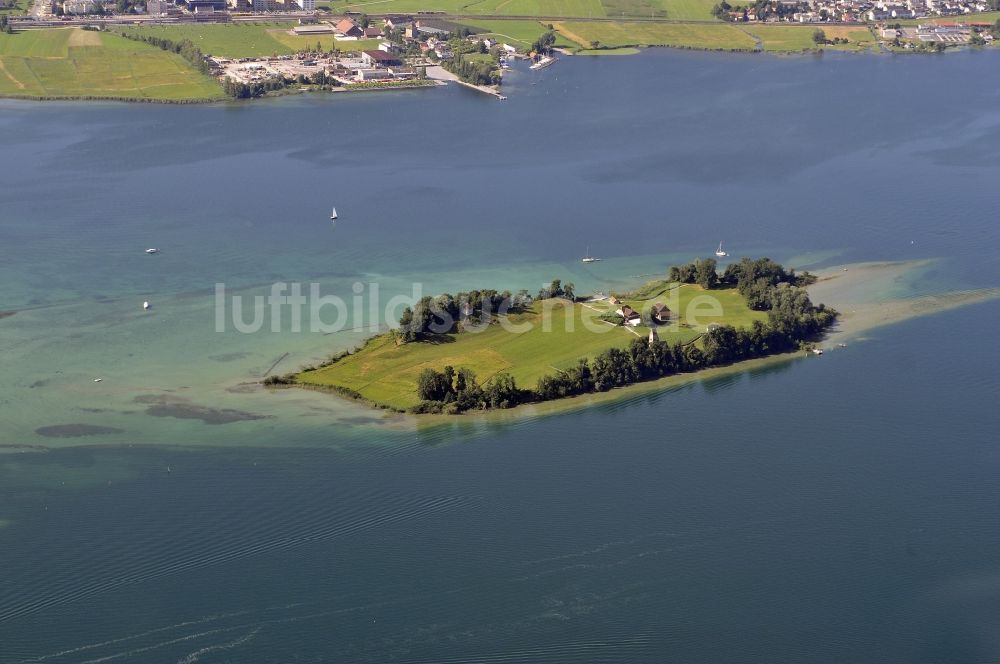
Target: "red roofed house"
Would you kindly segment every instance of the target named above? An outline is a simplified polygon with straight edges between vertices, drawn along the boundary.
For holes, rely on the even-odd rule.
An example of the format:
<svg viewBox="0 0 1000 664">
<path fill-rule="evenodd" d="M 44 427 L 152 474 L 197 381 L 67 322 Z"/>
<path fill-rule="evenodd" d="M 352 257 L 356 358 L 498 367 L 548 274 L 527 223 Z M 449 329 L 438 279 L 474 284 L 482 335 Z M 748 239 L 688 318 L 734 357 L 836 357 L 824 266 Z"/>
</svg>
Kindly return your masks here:
<svg viewBox="0 0 1000 664">
<path fill-rule="evenodd" d="M 640 314 L 629 306 L 626 305 L 616 311 L 618 315 L 622 316 L 624 324 L 630 326 L 636 326 L 640 324 L 641 320 Z"/>
<path fill-rule="evenodd" d="M 344 18 L 335 25 L 335 32 L 344 36 L 359 38 L 363 36 L 363 31 L 350 19 Z"/>
</svg>

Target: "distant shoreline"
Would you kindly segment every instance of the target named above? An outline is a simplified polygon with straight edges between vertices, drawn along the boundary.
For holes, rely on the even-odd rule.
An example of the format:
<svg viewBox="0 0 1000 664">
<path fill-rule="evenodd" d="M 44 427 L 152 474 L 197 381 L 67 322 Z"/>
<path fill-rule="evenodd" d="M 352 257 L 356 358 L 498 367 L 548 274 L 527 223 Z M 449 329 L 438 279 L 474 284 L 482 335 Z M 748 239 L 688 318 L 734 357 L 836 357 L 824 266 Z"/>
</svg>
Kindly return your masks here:
<svg viewBox="0 0 1000 664">
<path fill-rule="evenodd" d="M 502 72 L 503 57 L 496 61 L 489 85 L 481 77 L 462 80 L 452 72 L 431 75 L 426 83 L 407 77 L 407 85 L 364 80 L 354 85 L 319 81 L 295 81 L 286 73 L 281 87 L 233 91 L 226 86 L 233 81 L 246 87 L 262 87 L 261 81 L 237 79 L 219 69 L 218 62 L 230 59 L 268 61 L 273 57 L 283 60 L 316 45 L 316 54 L 350 54 L 352 49 L 374 49 L 375 38 L 363 43 L 343 40 L 329 32 L 314 38 L 294 35 L 288 27 L 293 17 L 271 16 L 250 22 L 239 16 L 228 22 L 206 23 L 182 21 L 138 27 L 111 18 L 101 30 L 80 19 L 60 25 L 31 26 L 20 20 L 12 35 L 0 34 L 0 42 L 11 42 L 0 50 L 0 99 L 36 102 L 78 102 L 87 101 L 181 105 L 242 101 L 312 92 L 382 91 L 444 85 L 445 80 L 506 99 L 497 81 Z M 490 39 L 491 57 L 497 59 L 498 44 L 518 58 L 535 57 L 531 40 L 542 31 L 549 40 L 547 48 L 567 56 L 632 55 L 652 48 L 717 53 L 813 56 L 829 52 L 873 55 L 938 53 L 947 50 L 993 50 L 997 31 L 991 22 L 1000 12 L 944 18 L 909 19 L 896 26 L 897 38 L 891 39 L 884 22 L 770 22 L 671 18 L 547 17 L 455 15 L 427 12 L 429 19 L 445 18 L 457 22 L 453 25 L 473 30 L 471 38 Z M 132 57 L 139 68 L 134 78 L 109 77 L 98 72 L 118 57 Z M 407 66 L 441 69 L 436 58 L 426 59 L 414 50 L 414 40 L 404 44 L 397 39 L 395 48 L 405 49 Z M 36 61 L 44 57 L 46 67 L 42 78 L 30 76 Z M 195 51 L 177 55 L 181 43 Z M 124 38 L 138 43 L 124 47 L 120 43 Z M 329 17 L 320 16 L 309 19 L 329 22 Z M 327 74 L 344 82 L 343 74 Z M 92 63 L 82 68 L 76 60 Z"/>
</svg>

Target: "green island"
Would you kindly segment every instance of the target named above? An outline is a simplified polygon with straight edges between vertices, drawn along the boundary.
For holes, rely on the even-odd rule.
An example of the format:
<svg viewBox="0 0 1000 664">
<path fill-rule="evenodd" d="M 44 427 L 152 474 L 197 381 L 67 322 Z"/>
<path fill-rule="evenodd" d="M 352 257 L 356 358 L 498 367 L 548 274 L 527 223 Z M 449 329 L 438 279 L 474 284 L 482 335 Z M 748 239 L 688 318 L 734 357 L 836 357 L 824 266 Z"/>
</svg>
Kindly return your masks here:
<svg viewBox="0 0 1000 664">
<path fill-rule="evenodd" d="M 668 274 L 629 293 L 577 297 L 573 285 L 556 280 L 538 293 L 480 290 L 422 298 L 415 306 L 404 310 L 397 329 L 370 338 L 360 349 L 339 353 L 319 366 L 264 380 L 270 386 L 297 386 L 330 391 L 377 407 L 401 412 L 458 414 L 466 411 L 500 409 L 608 390 L 626 385 L 806 348 L 834 323 L 838 312 L 811 302 L 805 287 L 815 279 L 807 273 L 799 275 L 766 258 L 743 258 L 718 275 L 714 258 L 671 268 Z"/>
</svg>

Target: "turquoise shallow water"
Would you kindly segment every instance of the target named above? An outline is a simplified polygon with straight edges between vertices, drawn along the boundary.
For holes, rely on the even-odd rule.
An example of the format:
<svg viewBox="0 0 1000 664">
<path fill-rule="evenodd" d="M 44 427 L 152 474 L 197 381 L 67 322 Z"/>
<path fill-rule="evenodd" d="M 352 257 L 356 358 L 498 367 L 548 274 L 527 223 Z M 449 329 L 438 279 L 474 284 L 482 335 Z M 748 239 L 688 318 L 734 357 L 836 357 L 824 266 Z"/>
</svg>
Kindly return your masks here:
<svg viewBox="0 0 1000 664">
<path fill-rule="evenodd" d="M 721 238 L 735 255 L 763 254 L 804 267 L 870 260 L 939 259 L 917 277 L 870 294 L 876 299 L 1000 285 L 995 254 L 999 128 L 995 53 L 959 53 L 940 58 L 853 57 L 781 58 L 650 52 L 635 58 L 567 59 L 538 73 L 515 73 L 504 105 L 459 89 L 329 98 L 299 97 L 239 106 L 185 107 L 1 103 L 0 310 L 18 312 L 0 320 L 0 438 L 9 451 L 0 464 L 0 661 L 273 662 L 300 661 L 987 661 L 997 657 L 992 627 L 1000 609 L 996 560 L 996 303 L 986 303 L 885 329 L 834 353 L 556 416 L 421 432 L 317 393 L 248 389 L 266 370 L 286 371 L 358 342 L 365 333 L 215 332 L 213 288 L 218 281 L 242 295 L 264 294 L 273 281 L 318 282 L 326 292 L 350 297 L 354 282 L 378 283 L 384 297 L 408 291 L 416 280 L 427 293 L 481 286 L 536 289 L 552 276 L 575 281 L 581 291 L 630 285 L 676 261 L 710 252 Z M 588 244 L 602 263 L 578 263 Z M 334 228 L 326 218 L 333 203 L 342 216 Z"/>
</svg>

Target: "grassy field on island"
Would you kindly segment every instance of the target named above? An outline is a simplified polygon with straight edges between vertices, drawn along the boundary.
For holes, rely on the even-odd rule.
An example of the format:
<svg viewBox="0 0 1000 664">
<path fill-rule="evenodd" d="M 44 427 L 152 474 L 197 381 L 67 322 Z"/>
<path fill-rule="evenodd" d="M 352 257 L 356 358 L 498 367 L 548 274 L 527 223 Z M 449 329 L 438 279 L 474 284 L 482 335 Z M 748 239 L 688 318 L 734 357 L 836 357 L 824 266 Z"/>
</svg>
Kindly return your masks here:
<svg viewBox="0 0 1000 664">
<path fill-rule="evenodd" d="M 510 373 L 520 386 L 533 388 L 539 378 L 570 368 L 581 358 L 591 358 L 611 347 L 625 347 L 637 338 L 645 339 L 650 332 L 643 326 L 632 329 L 603 322 L 599 318 L 621 306 L 602 302 L 572 304 L 566 300 L 555 299 L 536 302 L 528 312 L 510 316 L 510 322 L 531 328 L 522 332 L 511 332 L 496 323 L 481 332 L 463 332 L 438 342 L 415 342 L 398 346 L 391 335 L 378 336 L 362 349 L 330 366 L 300 373 L 297 380 L 303 384 L 347 388 L 378 404 L 406 409 L 419 403 L 416 387 L 418 377 L 425 368 L 443 369 L 446 365 L 471 368 L 482 385 L 501 370 Z M 643 311 L 660 301 L 680 315 L 668 325 L 658 327 L 659 337 L 670 342 L 694 340 L 713 322 L 745 326 L 757 319 L 766 319 L 765 314 L 749 310 L 735 289 L 705 291 L 697 286 L 659 283 L 648 286 L 625 303 Z"/>
<path fill-rule="evenodd" d="M 228 23 L 224 24 L 192 24 L 148 26 L 121 28 L 121 32 L 128 34 L 154 36 L 176 41 L 189 40 L 201 49 L 203 53 L 228 58 L 259 57 L 290 54 L 306 49 L 313 49 L 318 42 L 325 52 L 336 47 L 344 51 L 377 48 L 379 40 L 338 41 L 331 35 L 301 36 L 288 34 L 294 23 Z"/>
<path fill-rule="evenodd" d="M 643 46 L 664 46 L 714 50 L 754 50 L 756 43 L 752 37 L 742 30 L 730 24 L 723 23 L 711 24 L 687 24 L 624 22 L 607 23 L 573 22 L 568 21 L 554 24 L 558 31 L 584 48 L 589 49 L 596 43 L 603 47 L 615 48 Z"/>
<path fill-rule="evenodd" d="M 145 44 L 134 42 L 117 35 L 84 30 L 59 28 L 27 31 L 10 35 L 0 34 L 0 96 L 47 97 L 83 97 L 170 101 L 220 98 L 224 95 L 215 80 L 198 72 L 179 56 Z"/>
</svg>

